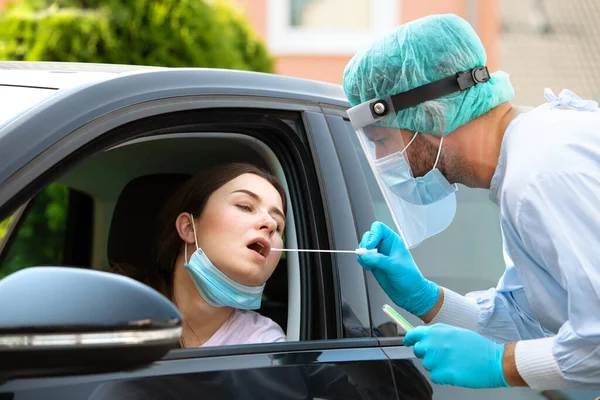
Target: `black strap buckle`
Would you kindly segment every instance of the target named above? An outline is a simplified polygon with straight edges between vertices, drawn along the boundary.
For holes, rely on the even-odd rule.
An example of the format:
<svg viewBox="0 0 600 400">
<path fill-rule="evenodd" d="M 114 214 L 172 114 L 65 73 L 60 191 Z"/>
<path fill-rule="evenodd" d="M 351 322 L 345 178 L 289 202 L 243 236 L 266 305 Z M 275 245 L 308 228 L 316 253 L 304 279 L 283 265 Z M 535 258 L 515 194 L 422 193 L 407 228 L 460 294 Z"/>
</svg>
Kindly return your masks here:
<svg viewBox="0 0 600 400">
<path fill-rule="evenodd" d="M 390 108 L 387 103 L 383 100 L 379 100 L 377 101 L 372 103 L 371 108 L 371 112 L 374 118 L 380 118 L 384 116 L 388 113 Z"/>
<path fill-rule="evenodd" d="M 486 66 L 475 68 L 469 71 L 461 72 L 457 74 L 457 80 L 458 86 L 461 91 L 465 90 L 479 83 L 483 83 L 487 82 L 490 78 L 490 74 Z"/>
</svg>

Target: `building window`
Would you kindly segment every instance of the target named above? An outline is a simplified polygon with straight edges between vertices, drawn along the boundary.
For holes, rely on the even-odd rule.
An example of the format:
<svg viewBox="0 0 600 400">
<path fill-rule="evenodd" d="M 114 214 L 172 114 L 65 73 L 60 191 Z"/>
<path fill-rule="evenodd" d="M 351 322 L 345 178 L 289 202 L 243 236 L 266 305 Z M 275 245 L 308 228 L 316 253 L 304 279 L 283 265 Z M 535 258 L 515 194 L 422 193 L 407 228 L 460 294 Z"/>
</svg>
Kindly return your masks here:
<svg viewBox="0 0 600 400">
<path fill-rule="evenodd" d="M 352 54 L 369 43 L 378 36 L 393 29 L 399 21 L 399 0 L 269 0 L 268 5 L 269 33 L 269 47 L 274 54 Z"/>
</svg>

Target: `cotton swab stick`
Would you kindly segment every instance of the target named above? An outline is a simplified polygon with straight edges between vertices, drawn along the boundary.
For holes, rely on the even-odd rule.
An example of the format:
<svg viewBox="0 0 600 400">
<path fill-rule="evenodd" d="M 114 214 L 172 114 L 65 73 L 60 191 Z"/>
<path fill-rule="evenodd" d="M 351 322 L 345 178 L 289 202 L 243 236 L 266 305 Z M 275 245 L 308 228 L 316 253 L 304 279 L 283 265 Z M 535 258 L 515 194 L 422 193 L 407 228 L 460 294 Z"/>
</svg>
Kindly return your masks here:
<svg viewBox="0 0 600 400">
<path fill-rule="evenodd" d="M 369 250 L 364 248 L 360 248 L 353 250 L 330 250 L 308 249 L 287 249 L 271 248 L 272 251 L 293 252 L 306 252 L 329 253 L 348 253 L 353 254 L 362 255 L 368 252 L 377 252 L 377 249 L 371 249 Z"/>
</svg>

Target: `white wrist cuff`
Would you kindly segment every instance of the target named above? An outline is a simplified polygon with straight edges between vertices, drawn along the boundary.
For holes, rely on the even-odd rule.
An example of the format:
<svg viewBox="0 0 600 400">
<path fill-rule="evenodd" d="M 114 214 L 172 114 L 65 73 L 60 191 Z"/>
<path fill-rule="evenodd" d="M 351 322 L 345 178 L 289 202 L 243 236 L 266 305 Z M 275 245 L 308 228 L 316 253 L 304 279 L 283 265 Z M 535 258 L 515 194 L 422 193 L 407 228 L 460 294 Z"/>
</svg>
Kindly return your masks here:
<svg viewBox="0 0 600 400">
<path fill-rule="evenodd" d="M 517 342 L 515 349 L 515 361 L 518 372 L 526 383 L 533 389 L 543 390 L 546 389 L 556 389 L 569 386 L 567 381 L 564 379 L 557 362 L 553 354 L 552 347 L 556 337 L 549 338 L 521 341 Z"/>
<path fill-rule="evenodd" d="M 441 309 L 429 324 L 439 323 L 443 323 L 475 331 L 477 327 L 478 318 L 480 313 L 480 310 L 475 301 L 469 299 L 446 288 L 440 287 L 444 293 L 444 300 Z"/>
</svg>

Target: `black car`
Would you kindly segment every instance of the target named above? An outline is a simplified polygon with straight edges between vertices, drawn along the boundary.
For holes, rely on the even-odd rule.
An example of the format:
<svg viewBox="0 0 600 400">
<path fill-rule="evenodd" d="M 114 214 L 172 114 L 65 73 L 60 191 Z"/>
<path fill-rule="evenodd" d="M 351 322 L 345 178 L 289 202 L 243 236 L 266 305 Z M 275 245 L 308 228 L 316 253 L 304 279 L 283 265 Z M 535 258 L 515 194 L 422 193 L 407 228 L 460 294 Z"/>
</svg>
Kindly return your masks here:
<svg viewBox="0 0 600 400">
<path fill-rule="evenodd" d="M 340 86 L 267 74 L 224 70 L 160 68 L 89 64 L 0 62 L 0 222 L 0 325 L 0 399 L 226 399 L 318 399 L 543 398 L 529 389 L 472 390 L 434 385 L 411 350 L 402 346 L 402 331 L 381 312 L 383 304 L 392 304 L 370 273 L 364 272 L 353 254 L 287 253 L 267 283 L 260 313 L 276 321 L 286 331 L 288 342 L 282 343 L 190 349 L 173 348 L 181 329 L 181 316 L 168 300 L 142 284 L 107 272 L 110 262 L 146 262 L 157 213 L 175 184 L 199 169 L 220 161 L 247 161 L 268 169 L 283 181 L 290 200 L 287 213 L 286 248 L 353 249 L 374 220 L 391 221 L 390 214 L 345 113 L 349 105 Z M 456 245 L 457 229 L 467 229 L 462 221 L 415 252 L 416 259 L 444 263 L 438 244 Z M 476 274 L 452 274 L 454 258 L 439 270 L 423 270 L 436 281 L 469 289 L 470 283 L 491 284 Z M 468 192 L 463 202 L 479 202 L 480 192 Z M 418 320 L 399 309 L 412 323 Z"/>
</svg>

